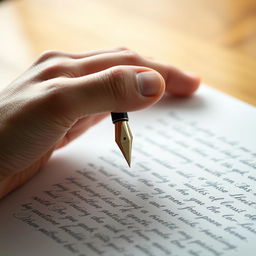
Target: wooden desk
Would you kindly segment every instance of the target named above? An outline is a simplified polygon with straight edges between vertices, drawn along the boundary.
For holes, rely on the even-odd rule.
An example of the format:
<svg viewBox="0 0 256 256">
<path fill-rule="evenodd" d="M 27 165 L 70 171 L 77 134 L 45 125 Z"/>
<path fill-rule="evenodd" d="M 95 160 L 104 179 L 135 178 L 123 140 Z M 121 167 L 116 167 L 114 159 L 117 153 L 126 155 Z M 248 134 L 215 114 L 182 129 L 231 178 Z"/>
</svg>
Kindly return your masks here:
<svg viewBox="0 0 256 256">
<path fill-rule="evenodd" d="M 27 39 L 35 56 L 46 49 L 59 49 L 69 51 L 85 51 L 91 49 L 118 46 L 126 46 L 143 54 L 172 64 L 186 70 L 195 72 L 201 75 L 204 82 L 212 86 L 256 106 L 256 0 L 178 0 L 97 0 L 78 0 L 74 1 L 66 0 L 21 0 L 12 2 L 17 13 Z"/>
</svg>

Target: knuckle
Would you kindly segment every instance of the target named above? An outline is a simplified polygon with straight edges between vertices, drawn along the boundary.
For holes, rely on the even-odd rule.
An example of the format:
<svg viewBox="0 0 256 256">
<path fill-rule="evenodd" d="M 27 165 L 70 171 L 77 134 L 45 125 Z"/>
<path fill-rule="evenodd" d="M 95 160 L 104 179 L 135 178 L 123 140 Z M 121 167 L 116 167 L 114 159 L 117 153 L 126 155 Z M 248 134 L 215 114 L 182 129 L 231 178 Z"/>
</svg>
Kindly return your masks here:
<svg viewBox="0 0 256 256">
<path fill-rule="evenodd" d="M 47 88 L 47 94 L 49 102 L 52 102 L 52 104 L 61 105 L 66 105 L 67 101 L 67 98 L 65 94 L 65 85 L 64 87 L 65 82 L 64 79 L 58 78 L 54 79 L 53 79 L 48 83 Z"/>
<path fill-rule="evenodd" d="M 45 99 L 44 104 L 44 108 L 46 108 L 48 113 L 50 113 L 54 115 L 55 119 L 62 120 L 64 120 L 68 122 L 67 126 L 70 125 L 70 120 L 69 116 L 71 116 L 72 107 L 72 103 L 70 99 L 69 94 L 67 91 L 68 87 L 66 85 L 65 87 L 65 82 L 62 78 L 58 78 L 56 79 L 52 79 L 47 86 L 47 90 Z"/>
<path fill-rule="evenodd" d="M 61 54 L 60 52 L 53 50 L 47 50 L 43 52 L 42 52 L 38 58 L 36 62 L 36 63 L 40 63 L 52 58 L 60 56 Z"/>
<path fill-rule="evenodd" d="M 128 49 L 129 50 L 126 50 L 122 51 L 122 55 L 123 54 L 125 59 L 128 63 L 135 64 L 139 62 L 140 58 L 139 54 L 133 51 Z"/>
<path fill-rule="evenodd" d="M 53 59 L 46 62 L 42 65 L 41 64 L 40 70 L 41 68 L 40 74 L 43 79 L 49 79 L 60 76 L 66 76 L 64 77 L 72 76 L 71 72 L 72 70 L 72 63 L 70 63 L 70 61 L 65 59 L 61 59 L 57 58 L 59 59 Z"/>
<path fill-rule="evenodd" d="M 43 72 L 47 74 L 55 73 L 59 73 L 65 66 L 65 65 L 64 61 L 63 61 L 57 60 L 59 61 L 51 61 L 46 64 L 43 68 Z"/>
<path fill-rule="evenodd" d="M 114 50 L 121 51 L 127 51 L 130 49 L 124 46 L 117 46 L 119 47 L 115 47 Z"/>
<path fill-rule="evenodd" d="M 129 92 L 128 91 L 126 84 L 127 79 L 127 75 L 125 70 L 119 67 L 115 67 L 117 68 L 110 69 L 105 78 L 106 80 L 105 85 L 105 91 L 106 89 L 108 96 L 109 94 L 114 101 L 114 104 L 119 104 L 120 102 L 124 102 L 127 98 Z"/>
</svg>

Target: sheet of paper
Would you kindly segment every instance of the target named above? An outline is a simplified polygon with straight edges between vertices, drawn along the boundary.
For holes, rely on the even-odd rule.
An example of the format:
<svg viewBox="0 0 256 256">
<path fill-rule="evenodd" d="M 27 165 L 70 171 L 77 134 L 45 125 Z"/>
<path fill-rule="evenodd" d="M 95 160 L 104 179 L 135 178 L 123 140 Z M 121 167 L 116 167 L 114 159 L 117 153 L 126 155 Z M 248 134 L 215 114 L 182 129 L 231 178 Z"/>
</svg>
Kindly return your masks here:
<svg viewBox="0 0 256 256">
<path fill-rule="evenodd" d="M 140 255 L 152 256 L 169 255 L 187 256 L 254 255 L 256 248 L 256 109 L 205 86 L 191 99 L 166 99 L 149 109 L 130 114 L 130 125 L 134 135 L 132 167 L 128 168 L 126 163 L 114 142 L 114 128 L 109 118 L 88 132 L 81 138 L 64 149 L 57 152 L 41 172 L 28 183 L 0 202 L 0 254 L 5 256 L 54 255 L 72 256 L 101 255 L 123 255 L 127 256 Z"/>
</svg>

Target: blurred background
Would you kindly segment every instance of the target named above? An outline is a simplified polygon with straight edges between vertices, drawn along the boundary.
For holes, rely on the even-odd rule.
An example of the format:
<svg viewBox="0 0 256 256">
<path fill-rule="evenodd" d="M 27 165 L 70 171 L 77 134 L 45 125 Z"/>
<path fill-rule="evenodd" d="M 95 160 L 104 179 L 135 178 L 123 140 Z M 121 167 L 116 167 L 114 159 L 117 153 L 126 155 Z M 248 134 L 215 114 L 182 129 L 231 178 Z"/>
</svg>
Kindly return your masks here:
<svg viewBox="0 0 256 256">
<path fill-rule="evenodd" d="M 74 0 L 23 0 L 9 1 L 0 1 L 0 80 L 1 86 L 6 85 L 31 64 L 38 54 L 47 49 L 55 49 L 75 52 L 101 48 L 107 48 L 117 46 L 126 46 L 146 56 L 155 58 L 161 61 L 169 63 L 186 71 L 192 71 L 200 75 L 204 83 L 221 90 L 251 104 L 256 105 L 256 0 Z"/>
</svg>

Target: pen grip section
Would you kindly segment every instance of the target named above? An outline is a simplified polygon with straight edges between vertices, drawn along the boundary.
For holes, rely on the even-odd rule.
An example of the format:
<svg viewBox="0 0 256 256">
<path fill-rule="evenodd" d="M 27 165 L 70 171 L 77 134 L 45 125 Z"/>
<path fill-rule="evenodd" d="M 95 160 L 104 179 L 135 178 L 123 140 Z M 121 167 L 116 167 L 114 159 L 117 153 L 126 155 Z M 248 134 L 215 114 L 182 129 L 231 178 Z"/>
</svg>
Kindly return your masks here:
<svg viewBox="0 0 256 256">
<path fill-rule="evenodd" d="M 112 122 L 114 123 L 122 121 L 126 121 L 130 120 L 128 118 L 128 114 L 125 112 L 119 112 L 121 113 L 115 112 L 111 112 Z"/>
</svg>

